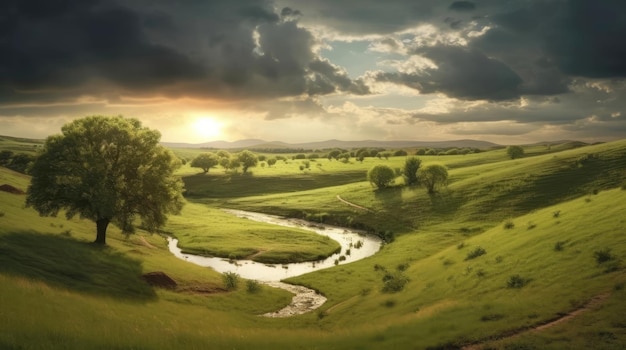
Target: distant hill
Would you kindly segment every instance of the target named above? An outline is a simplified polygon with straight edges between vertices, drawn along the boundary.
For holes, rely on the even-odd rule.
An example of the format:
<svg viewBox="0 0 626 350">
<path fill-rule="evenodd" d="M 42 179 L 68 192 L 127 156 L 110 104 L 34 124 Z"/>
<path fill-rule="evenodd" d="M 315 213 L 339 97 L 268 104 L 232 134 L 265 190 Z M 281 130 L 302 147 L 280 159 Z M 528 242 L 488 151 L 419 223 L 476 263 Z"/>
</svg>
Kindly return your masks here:
<svg viewBox="0 0 626 350">
<path fill-rule="evenodd" d="M 500 145 L 486 141 L 470 140 L 430 141 L 384 141 L 370 140 L 354 141 L 330 140 L 317 142 L 299 143 L 286 143 L 278 141 L 267 141 L 256 139 L 247 139 L 233 142 L 223 141 L 216 141 L 197 144 L 183 143 L 163 143 L 163 145 L 172 148 L 203 148 L 226 149 L 241 149 L 245 148 L 260 149 L 279 149 L 283 148 L 302 149 L 324 149 L 337 148 L 350 149 L 363 147 L 378 148 L 389 148 L 393 149 L 404 148 L 450 148 L 454 147 L 463 148 L 467 147 L 472 148 L 487 149 L 499 146 Z"/>
</svg>

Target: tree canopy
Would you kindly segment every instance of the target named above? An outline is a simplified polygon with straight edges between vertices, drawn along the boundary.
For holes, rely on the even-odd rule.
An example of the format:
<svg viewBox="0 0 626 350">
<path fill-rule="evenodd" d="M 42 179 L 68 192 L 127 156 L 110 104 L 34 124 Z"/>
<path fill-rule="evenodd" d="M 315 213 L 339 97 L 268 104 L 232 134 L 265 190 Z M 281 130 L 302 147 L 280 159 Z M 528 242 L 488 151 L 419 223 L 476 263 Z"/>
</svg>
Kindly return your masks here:
<svg viewBox="0 0 626 350">
<path fill-rule="evenodd" d="M 446 184 L 448 177 L 448 173 L 446 167 L 442 165 L 438 164 L 430 164 L 420 169 L 418 173 L 418 180 L 427 190 L 429 194 L 435 193 L 437 188 Z"/>
<path fill-rule="evenodd" d="M 524 149 L 520 146 L 514 145 L 510 145 L 512 146 L 507 146 L 506 151 L 509 156 L 511 159 L 515 159 L 523 157 L 524 153 Z"/>
<path fill-rule="evenodd" d="M 199 155 L 193 159 L 190 165 L 191 167 L 200 168 L 202 169 L 204 173 L 208 172 L 210 168 L 217 166 L 219 162 L 219 157 L 214 154 L 209 152 L 205 153 Z"/>
<path fill-rule="evenodd" d="M 368 180 L 374 185 L 380 189 L 386 188 L 391 185 L 394 180 L 396 176 L 394 170 L 390 167 L 386 165 L 376 165 L 368 171 L 367 176 Z"/>
<path fill-rule="evenodd" d="M 183 182 L 172 173 L 180 166 L 180 162 L 170 151 L 159 145 L 160 133 L 142 126 L 140 121 L 121 117 L 91 116 L 76 120 L 63 126 L 61 134 L 47 137 L 41 153 L 32 166 L 32 180 L 27 192 L 26 204 L 36 210 L 43 216 L 55 216 L 63 209 L 68 220 L 76 215 L 94 221 L 97 227 L 95 243 L 106 244 L 106 231 L 109 223 L 113 223 L 126 233 L 133 233 L 136 217 L 141 218 L 141 226 L 152 232 L 165 223 L 168 213 L 178 214 L 183 206 L 182 190 Z"/>
<path fill-rule="evenodd" d="M 418 182 L 418 178 L 417 173 L 421 165 L 421 160 L 416 157 L 410 157 L 406 159 L 404 166 L 402 170 L 402 174 L 405 179 L 406 185 L 413 185 Z"/>
<path fill-rule="evenodd" d="M 241 165 L 242 166 L 242 170 L 244 174 L 247 173 L 248 168 L 256 166 L 258 162 L 258 160 L 257 156 L 253 153 L 247 150 L 245 150 L 237 154 L 237 159 Z"/>
</svg>

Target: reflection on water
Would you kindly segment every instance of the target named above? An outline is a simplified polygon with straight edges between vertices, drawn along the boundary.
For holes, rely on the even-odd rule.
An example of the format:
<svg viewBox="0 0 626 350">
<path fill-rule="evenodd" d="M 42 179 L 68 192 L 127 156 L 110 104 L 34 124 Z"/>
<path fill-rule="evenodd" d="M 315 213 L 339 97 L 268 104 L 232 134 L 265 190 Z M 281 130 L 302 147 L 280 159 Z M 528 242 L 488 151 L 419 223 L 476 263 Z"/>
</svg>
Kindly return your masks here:
<svg viewBox="0 0 626 350">
<path fill-rule="evenodd" d="M 338 227 L 313 223 L 297 219 L 289 219 L 271 215 L 237 210 L 224 210 L 234 215 L 252 220 L 274 224 L 282 226 L 299 228 L 309 230 L 327 236 L 341 244 L 341 252 L 333 255 L 324 260 L 312 262 L 270 265 L 249 260 L 232 260 L 214 257 L 206 257 L 189 254 L 183 254 L 177 246 L 178 240 L 168 237 L 170 251 L 177 257 L 201 266 L 210 267 L 221 273 L 232 272 L 239 274 L 242 278 L 264 281 L 279 281 L 283 279 L 334 266 L 337 260 L 340 265 L 356 261 L 372 255 L 379 251 L 382 243 L 378 237 L 367 235 L 361 232 Z M 351 255 L 344 255 L 349 248 Z"/>
</svg>

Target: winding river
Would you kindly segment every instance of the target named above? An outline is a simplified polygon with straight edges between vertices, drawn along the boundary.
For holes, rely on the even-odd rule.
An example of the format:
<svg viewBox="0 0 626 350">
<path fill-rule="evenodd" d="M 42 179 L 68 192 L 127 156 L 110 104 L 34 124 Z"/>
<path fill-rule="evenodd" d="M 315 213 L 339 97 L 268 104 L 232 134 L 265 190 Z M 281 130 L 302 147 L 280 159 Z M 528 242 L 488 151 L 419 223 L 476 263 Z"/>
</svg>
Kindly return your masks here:
<svg viewBox="0 0 626 350">
<path fill-rule="evenodd" d="M 242 278 L 257 280 L 271 286 L 285 289 L 295 294 L 291 304 L 283 310 L 263 315 L 269 317 L 285 317 L 310 311 L 322 305 L 326 299 L 312 290 L 304 287 L 291 285 L 279 282 L 283 279 L 296 276 L 326 268 L 359 260 L 372 255 L 379 251 L 382 241 L 376 236 L 368 235 L 358 231 L 327 225 L 309 222 L 304 220 L 287 218 L 267 214 L 227 209 L 225 211 L 242 218 L 288 227 L 300 228 L 312 231 L 321 235 L 327 236 L 341 244 L 341 251 L 323 260 L 312 262 L 281 264 L 276 265 L 260 263 L 250 260 L 233 260 L 216 257 L 208 257 L 182 253 L 181 249 L 177 245 L 179 240 L 168 238 L 169 251 L 179 258 L 198 265 L 212 268 L 220 273 L 231 272 L 238 273 Z M 349 250 L 350 254 L 346 254 Z"/>
</svg>

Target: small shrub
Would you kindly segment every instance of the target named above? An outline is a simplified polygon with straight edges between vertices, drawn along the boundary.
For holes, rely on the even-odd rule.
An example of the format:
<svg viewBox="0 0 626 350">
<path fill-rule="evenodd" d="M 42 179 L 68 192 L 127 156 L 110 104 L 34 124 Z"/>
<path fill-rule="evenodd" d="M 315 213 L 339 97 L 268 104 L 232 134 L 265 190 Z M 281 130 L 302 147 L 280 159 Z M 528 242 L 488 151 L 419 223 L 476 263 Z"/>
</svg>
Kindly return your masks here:
<svg viewBox="0 0 626 350">
<path fill-rule="evenodd" d="M 535 223 L 531 222 L 529 222 L 527 228 L 529 230 L 536 228 L 537 225 Z"/>
<path fill-rule="evenodd" d="M 480 278 L 480 277 L 484 277 L 486 274 L 484 270 L 483 269 L 479 269 L 476 273 L 476 276 Z"/>
<path fill-rule="evenodd" d="M 393 274 L 387 273 L 383 276 L 382 280 L 384 284 L 381 292 L 388 293 L 393 293 L 401 291 L 409 281 L 408 278 L 400 273 L 395 273 Z"/>
<path fill-rule="evenodd" d="M 351 254 L 351 249 L 347 249 L 345 255 L 350 256 Z"/>
<path fill-rule="evenodd" d="M 346 256 L 342 255 L 343 256 L 340 256 L 338 260 L 341 261 L 345 261 L 346 260 Z"/>
<path fill-rule="evenodd" d="M 495 258 L 495 262 L 497 263 L 501 263 L 503 261 L 503 257 L 502 256 L 498 256 Z"/>
<path fill-rule="evenodd" d="M 586 199 L 585 197 L 585 202 L 588 203 L 590 203 L 592 201 L 591 198 L 587 197 Z"/>
<path fill-rule="evenodd" d="M 224 286 L 227 290 L 236 290 L 239 284 L 239 280 L 240 276 L 236 273 L 232 272 L 226 272 L 222 274 L 222 278 Z"/>
<path fill-rule="evenodd" d="M 374 265 L 374 270 L 377 271 L 386 271 L 386 268 L 384 266 L 377 264 Z"/>
<path fill-rule="evenodd" d="M 371 288 L 363 288 L 361 291 L 361 296 L 366 296 L 370 294 L 371 290 Z"/>
<path fill-rule="evenodd" d="M 319 320 L 320 320 L 326 317 L 329 314 L 325 311 L 319 310 L 317 312 L 317 316 Z"/>
<path fill-rule="evenodd" d="M 335 259 L 334 264 L 336 267 L 339 263 L 339 260 L 337 259 Z"/>
<path fill-rule="evenodd" d="M 443 261 L 443 265 L 445 266 L 449 266 L 454 264 L 454 261 L 450 259 L 446 259 Z"/>
<path fill-rule="evenodd" d="M 66 237 L 71 237 L 71 229 L 67 229 L 69 230 L 63 230 L 65 231 L 61 232 L 61 236 L 62 235 Z"/>
<path fill-rule="evenodd" d="M 459 250 L 465 247 L 465 243 L 463 242 L 462 242 L 457 245 L 457 249 L 459 249 Z"/>
<path fill-rule="evenodd" d="M 468 253 L 465 259 L 466 261 L 469 260 L 476 258 L 485 254 L 486 254 L 486 250 L 479 246 L 475 248 L 475 249 Z"/>
<path fill-rule="evenodd" d="M 408 269 L 409 265 L 408 263 L 402 263 L 404 264 L 400 264 L 397 266 L 397 270 L 400 271 L 406 271 L 404 270 Z"/>
<path fill-rule="evenodd" d="M 396 301 L 392 299 L 390 299 L 386 300 L 383 304 L 383 306 L 388 307 L 386 308 L 391 308 L 395 306 L 396 305 Z"/>
<path fill-rule="evenodd" d="M 602 264 L 604 263 L 615 259 L 615 256 L 611 254 L 611 249 L 609 248 L 605 248 L 605 249 L 597 251 L 594 252 L 594 256 L 598 264 Z"/>
<path fill-rule="evenodd" d="M 5 216 L 5 212 L 4 211 L 0 211 L 0 217 L 4 217 Z"/>
<path fill-rule="evenodd" d="M 526 285 L 529 281 L 525 279 L 518 274 L 509 277 L 509 279 L 507 282 L 507 288 L 514 288 L 518 289 L 521 288 Z"/>
<path fill-rule="evenodd" d="M 363 241 L 359 240 L 355 245 L 354 243 L 354 248 L 356 249 L 360 249 L 363 245 Z"/>
<path fill-rule="evenodd" d="M 555 251 L 560 251 L 564 250 L 564 247 L 566 243 L 565 241 L 559 241 L 555 243 L 554 248 Z"/>
<path fill-rule="evenodd" d="M 246 289 L 248 293 L 256 293 L 260 291 L 261 287 L 259 282 L 255 280 L 247 280 L 246 283 Z"/>
<path fill-rule="evenodd" d="M 509 220 L 510 221 L 505 222 L 504 227 L 503 225 L 504 229 L 513 229 L 515 226 L 513 222 Z"/>
<path fill-rule="evenodd" d="M 557 218 L 559 217 L 561 212 L 559 211 L 561 210 L 556 210 L 558 211 L 554 211 L 553 214 L 553 218 Z"/>
</svg>

